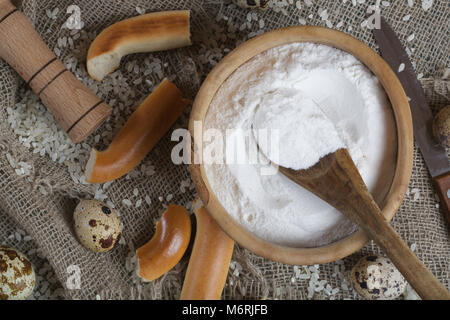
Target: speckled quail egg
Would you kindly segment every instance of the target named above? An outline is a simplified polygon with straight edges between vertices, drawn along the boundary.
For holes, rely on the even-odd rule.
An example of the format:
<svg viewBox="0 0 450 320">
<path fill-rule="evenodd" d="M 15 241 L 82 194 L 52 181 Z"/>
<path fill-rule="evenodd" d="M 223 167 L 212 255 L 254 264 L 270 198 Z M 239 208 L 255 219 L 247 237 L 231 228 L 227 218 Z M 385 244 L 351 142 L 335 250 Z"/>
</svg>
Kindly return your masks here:
<svg viewBox="0 0 450 320">
<path fill-rule="evenodd" d="M 401 296 L 405 290 L 407 285 L 406 281 L 401 274 L 389 259 L 381 256 L 372 255 L 361 258 L 351 271 L 351 280 L 355 290 L 365 298 L 372 300 L 392 300 Z"/>
<path fill-rule="evenodd" d="M 270 4 L 271 0 L 233 0 L 233 3 L 242 8 L 247 8 L 254 9 L 256 8 L 264 10 L 267 9 Z"/>
<path fill-rule="evenodd" d="M 28 298 L 32 293 L 36 282 L 35 273 L 29 260 L 19 251 L 13 248 L 4 246 L 0 246 L 0 300 L 23 300 Z"/>
<path fill-rule="evenodd" d="M 433 123 L 433 133 L 438 142 L 444 147 L 450 148 L 450 106 L 447 106 L 442 109 L 439 112 L 435 117 Z"/>
<path fill-rule="evenodd" d="M 121 222 L 116 212 L 107 205 L 97 200 L 81 200 L 75 209 L 74 214 L 74 224 L 75 232 L 81 244 L 87 248 L 95 252 L 105 252 L 111 250 L 120 239 L 122 231 L 122 227 Z"/>
</svg>

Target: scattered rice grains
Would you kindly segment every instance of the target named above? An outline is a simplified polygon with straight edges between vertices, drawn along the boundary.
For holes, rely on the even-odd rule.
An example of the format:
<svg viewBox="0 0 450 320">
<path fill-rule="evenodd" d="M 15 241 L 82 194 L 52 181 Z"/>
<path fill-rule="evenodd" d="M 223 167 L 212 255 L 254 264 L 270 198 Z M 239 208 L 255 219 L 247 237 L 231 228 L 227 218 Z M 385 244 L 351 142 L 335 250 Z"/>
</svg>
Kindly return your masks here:
<svg viewBox="0 0 450 320">
<path fill-rule="evenodd" d="M 121 68 L 108 76 L 102 83 L 98 83 L 89 77 L 85 67 L 84 56 L 97 32 L 63 28 L 53 50 L 66 66 L 73 73 L 93 92 L 113 107 L 113 112 L 99 131 L 95 133 L 83 143 L 74 145 L 56 123 L 52 115 L 42 104 L 36 95 L 29 90 L 21 88 L 18 95 L 22 99 L 13 106 L 7 108 L 7 120 L 21 144 L 33 153 L 65 166 L 74 184 L 87 184 L 84 177 L 84 168 L 92 147 L 106 147 L 124 123 L 136 105 L 141 92 L 150 92 L 166 76 L 172 81 L 176 75 L 166 75 L 167 62 L 165 65 L 158 57 L 146 58 L 142 61 L 130 60 Z M 248 39 L 263 33 L 267 25 L 260 12 L 249 12 L 240 19 L 230 19 L 223 13 L 227 10 L 220 10 L 216 19 L 217 23 L 211 25 L 211 33 L 203 36 L 195 62 L 198 74 L 193 75 L 192 79 L 202 79 L 231 49 L 226 43 L 234 42 L 236 46 Z M 340 286 L 334 287 L 326 280 L 320 280 L 319 265 L 311 266 L 294 266 L 290 284 L 294 285 L 299 281 L 308 281 L 307 298 L 312 299 L 319 293 L 332 300 L 340 293 L 352 290 L 343 262 L 337 260 L 332 278 L 340 281 Z M 321 8 L 315 9 L 316 1 L 304 0 L 304 7 L 300 0 L 272 0 L 269 9 L 284 15 L 289 15 L 288 6 L 294 6 L 297 11 L 304 11 L 298 19 L 298 24 L 307 25 L 306 17 L 313 19 L 315 11 L 327 27 L 341 29 L 345 23 L 339 20 L 334 22 L 330 12 Z M 51 293 L 49 289 L 57 279 L 47 262 L 42 269 L 38 271 L 38 290 L 35 290 L 34 299 L 52 298 L 62 296 L 63 289 L 59 288 Z M 16 160 L 12 154 L 6 153 L 7 160 L 17 175 L 25 177 L 31 182 L 33 173 L 33 165 L 25 159 Z M 150 206 L 154 197 L 160 202 L 169 201 L 176 195 L 170 194 L 164 196 L 148 195 L 141 199 L 139 189 L 135 188 L 128 197 L 135 198 L 134 206 L 138 208 L 145 204 Z M 128 180 L 141 176 L 152 176 L 155 172 L 154 166 L 146 160 L 124 178 Z M 113 208 L 114 204 L 108 198 L 108 187 L 114 182 L 109 182 L 102 185 L 95 185 L 94 198 L 106 202 Z M 233 276 L 229 277 L 227 286 L 234 286 L 236 279 L 244 270 L 238 262 L 232 261 L 230 267 Z M 136 261 L 132 244 L 121 241 L 130 247 L 130 253 L 126 260 L 126 269 L 133 275 Z M 14 242 L 31 241 L 30 237 L 18 231 L 6 239 Z M 181 194 L 194 189 L 194 185 L 190 179 L 180 181 L 179 191 Z M 47 17 L 51 20 L 57 20 L 60 9 L 46 10 Z M 422 8 L 426 11 L 432 7 L 433 0 L 422 0 Z M 358 0 L 351 0 L 351 6 L 369 5 L 368 1 Z M 420 198 L 419 190 L 412 189 L 411 193 L 415 202 Z M 51 191 L 45 186 L 38 186 L 40 193 L 46 195 Z M 274 299 L 283 296 L 281 288 L 277 288 L 273 294 Z M 121 203 L 127 207 L 133 206 L 133 201 L 125 198 Z M 137 15 L 146 13 L 145 8 L 136 7 Z M 26 253 L 30 256 L 39 254 L 38 250 L 33 249 Z M 385 7 L 391 6 L 389 1 L 381 1 L 381 5 Z M 402 20 L 406 22 L 412 18 L 408 13 Z M 409 8 L 414 6 L 414 0 L 408 0 Z M 407 41 L 414 40 L 414 34 L 410 34 Z M 348 24 L 345 28 L 350 31 L 354 28 Z M 367 23 L 362 22 L 361 27 L 365 28 Z M 231 10 L 234 4 L 227 5 Z M 139 280 L 133 277 L 134 284 Z M 404 69 L 399 65 L 399 72 Z M 121 70 L 127 71 L 126 76 Z M 349 1 L 343 0 L 343 5 Z M 188 202 L 185 207 L 191 207 Z M 96 299 L 101 299 L 99 294 Z"/>
</svg>

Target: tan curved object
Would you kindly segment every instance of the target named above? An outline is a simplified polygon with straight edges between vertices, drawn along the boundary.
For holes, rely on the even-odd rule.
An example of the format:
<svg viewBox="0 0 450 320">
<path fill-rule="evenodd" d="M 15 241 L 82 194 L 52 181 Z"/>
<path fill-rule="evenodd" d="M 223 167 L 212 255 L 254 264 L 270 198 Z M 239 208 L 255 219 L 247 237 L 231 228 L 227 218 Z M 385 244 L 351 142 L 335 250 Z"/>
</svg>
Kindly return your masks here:
<svg viewBox="0 0 450 320">
<path fill-rule="evenodd" d="M 189 100 L 183 99 L 181 91 L 173 84 L 165 78 L 161 83 L 141 104 L 134 112 L 106 150 L 102 151 L 92 150 L 91 154 L 86 166 L 85 178 L 88 183 L 102 183 L 116 179 L 126 174 L 139 164 L 140 162 L 172 126 L 188 104 Z"/>
<path fill-rule="evenodd" d="M 178 11 L 168 11 L 151 13 L 127 19 L 114 24 L 103 30 L 92 43 L 88 51 L 87 58 L 87 68 L 88 72 L 92 78 L 98 81 L 102 81 L 104 77 L 119 67 L 121 58 L 126 55 L 134 53 L 160 51 L 191 45 L 189 20 L 190 10 L 180 10 Z"/>
<path fill-rule="evenodd" d="M 195 239 L 186 274 L 180 298 L 182 300 L 220 300 L 228 273 L 230 263 L 234 247 L 234 241 L 226 234 L 222 230 L 211 216 L 205 207 L 202 204 L 195 212 L 197 223 Z"/>
<path fill-rule="evenodd" d="M 390 100 L 393 110 L 397 128 L 398 146 L 396 169 L 390 189 L 381 207 L 383 216 L 390 221 L 400 206 L 407 190 L 412 171 L 413 153 L 413 134 L 411 113 L 406 95 L 397 77 L 387 63 L 372 49 L 357 39 L 342 32 L 322 27 L 308 26 L 299 26 L 286 28 L 266 33 L 250 40 L 241 45 L 230 53 L 216 65 L 203 83 L 195 99 L 190 117 L 189 131 L 194 138 L 194 121 L 204 121 L 209 106 L 217 91 L 224 81 L 240 66 L 261 52 L 280 45 L 296 42 L 313 42 L 329 45 L 352 54 L 368 67 L 379 79 Z M 191 164 L 190 171 L 200 197 L 210 213 L 222 229 L 233 239 L 242 246 L 259 255 L 269 259 L 295 265 L 307 265 L 325 263 L 338 260 L 351 254 L 362 248 L 369 240 L 364 232 L 360 230 L 341 240 L 318 248 L 297 248 L 277 245 L 257 237 L 246 230 L 229 215 L 218 200 L 208 181 L 204 168 L 201 164 Z M 192 154 L 193 160 L 196 155 Z"/>
<path fill-rule="evenodd" d="M 138 259 L 138 269 L 136 274 L 145 281 L 153 281 L 166 273 L 174 267 L 182 258 L 189 244 L 191 233 L 191 222 L 189 214 L 183 206 L 175 205 L 170 204 L 157 224 L 155 233 L 150 241 L 136 251 L 136 255 Z"/>
</svg>

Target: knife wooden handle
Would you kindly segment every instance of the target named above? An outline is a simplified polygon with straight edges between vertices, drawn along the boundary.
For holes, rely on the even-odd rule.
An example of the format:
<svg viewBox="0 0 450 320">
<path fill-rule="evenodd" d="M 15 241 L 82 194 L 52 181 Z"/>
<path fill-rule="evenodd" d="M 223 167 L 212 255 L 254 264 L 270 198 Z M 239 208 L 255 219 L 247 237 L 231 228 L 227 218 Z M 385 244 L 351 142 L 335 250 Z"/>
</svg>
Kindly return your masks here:
<svg viewBox="0 0 450 320">
<path fill-rule="evenodd" d="M 13 67 L 16 71 L 40 97 L 42 102 L 50 109 L 56 119 L 74 143 L 81 142 L 105 120 L 113 109 L 96 96 L 74 76 L 45 44 L 26 17 L 8 0 L 0 0 L 0 57 Z"/>
<path fill-rule="evenodd" d="M 440 207 L 441 207 L 448 225 L 450 226 L 450 173 L 448 173 L 437 177 L 433 179 L 434 184 L 439 196 L 440 200 Z"/>
</svg>

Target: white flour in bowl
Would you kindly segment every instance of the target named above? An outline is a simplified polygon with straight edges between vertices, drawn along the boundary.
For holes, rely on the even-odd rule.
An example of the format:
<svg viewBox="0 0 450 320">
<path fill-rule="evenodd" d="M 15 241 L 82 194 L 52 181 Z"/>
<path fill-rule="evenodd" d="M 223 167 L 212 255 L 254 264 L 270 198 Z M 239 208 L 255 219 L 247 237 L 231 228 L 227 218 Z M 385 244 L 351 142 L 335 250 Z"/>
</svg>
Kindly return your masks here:
<svg viewBox="0 0 450 320">
<path fill-rule="evenodd" d="M 261 152 L 270 159 L 272 163 L 297 170 L 306 169 L 314 165 L 324 156 L 335 151 L 340 148 L 345 148 L 345 145 L 339 135 L 331 119 L 329 119 L 318 104 L 312 98 L 306 98 L 306 94 L 298 90 L 280 88 L 272 92 L 267 93 L 262 99 L 255 112 L 253 122 L 254 138 L 261 149 Z M 263 130 L 268 129 L 268 135 L 273 130 L 278 130 L 278 135 L 279 147 L 276 154 L 270 149 L 271 144 L 263 140 L 259 143 L 258 138 L 262 135 L 258 135 L 259 130 Z M 265 134 L 263 137 L 268 140 Z"/>
<path fill-rule="evenodd" d="M 221 86 L 211 104 L 205 119 L 204 130 L 215 129 L 226 135 L 226 131 L 240 129 L 256 132 L 260 129 L 278 129 L 280 138 L 279 157 L 275 161 L 259 142 L 262 151 L 278 164 L 296 169 L 306 168 L 317 162 L 320 158 L 344 145 L 348 150 L 376 201 L 380 204 L 388 192 L 395 170 L 397 144 L 396 127 L 391 107 L 383 89 L 376 78 L 359 60 L 347 53 L 329 46 L 310 43 L 294 43 L 273 48 L 258 55 L 237 69 Z M 246 229 L 261 238 L 277 244 L 296 247 L 314 247 L 324 245 L 342 238 L 356 230 L 356 226 L 328 204 L 294 183 L 280 173 L 261 175 L 264 164 L 251 164 L 204 164 L 207 178 L 218 199 L 229 214 Z M 293 130 L 301 126 L 303 134 L 297 140 Z M 240 156 L 251 160 L 251 147 Z M 295 150 L 309 150 L 294 158 Z M 223 163 L 230 144 L 225 143 Z"/>
</svg>

